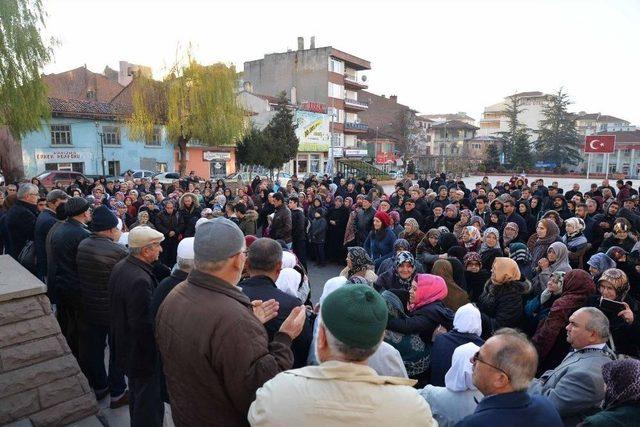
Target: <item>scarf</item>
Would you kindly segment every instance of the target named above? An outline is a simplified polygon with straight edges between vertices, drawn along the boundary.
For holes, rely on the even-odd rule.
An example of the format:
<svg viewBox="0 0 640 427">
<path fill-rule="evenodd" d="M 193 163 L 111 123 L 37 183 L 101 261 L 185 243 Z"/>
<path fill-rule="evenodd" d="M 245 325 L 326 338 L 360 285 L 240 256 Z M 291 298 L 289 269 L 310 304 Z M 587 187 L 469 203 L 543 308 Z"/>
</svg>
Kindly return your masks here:
<svg viewBox="0 0 640 427">
<path fill-rule="evenodd" d="M 500 236 L 499 232 L 496 228 L 492 227 L 488 227 L 484 232 L 483 237 L 484 237 L 483 242 L 480 248 L 479 253 L 482 254 L 482 253 L 492 249 L 496 249 L 500 250 L 499 240 Z M 496 238 L 496 242 L 495 246 L 491 247 L 489 246 L 485 243 L 486 239 L 486 237 L 490 234 L 494 234 Z"/>
<path fill-rule="evenodd" d="M 480 336 L 482 333 L 482 328 L 481 315 L 479 309 L 474 305 L 469 303 L 462 306 L 456 311 L 453 323 L 453 329 L 462 333 L 468 333 Z"/>
<path fill-rule="evenodd" d="M 434 302 L 443 300 L 447 295 L 448 291 L 445 281 L 442 277 L 430 274 L 418 274 L 416 277 L 416 288 L 414 296 L 414 302 L 406 304 L 409 311 L 414 311 L 424 306 Z"/>
<path fill-rule="evenodd" d="M 508 222 L 505 227 L 503 233 L 503 243 L 505 247 L 508 247 L 512 240 L 518 237 L 519 229 L 518 225 L 516 223 L 512 222 Z M 513 237 L 507 237 L 505 230 L 510 229 L 515 231 L 515 236 Z"/>
<path fill-rule="evenodd" d="M 571 270 L 568 257 L 568 250 L 565 244 L 561 242 L 553 242 L 549 247 L 548 251 L 551 250 L 556 254 L 556 261 L 550 264 L 549 268 L 552 273 L 556 272 L 561 271 L 567 272 Z"/>
<path fill-rule="evenodd" d="M 640 401 L 640 361 L 633 359 L 623 359 L 606 363 L 602 368 L 603 377 L 606 388 L 603 406 L 606 409 L 626 403 L 636 403 Z"/>
<path fill-rule="evenodd" d="M 481 237 L 479 230 L 476 227 L 472 226 L 468 226 L 464 229 L 469 233 L 470 237 L 469 241 L 465 242 L 464 244 L 467 249 L 472 248 Z"/>
<path fill-rule="evenodd" d="M 547 250 L 550 245 L 557 240 L 559 233 L 559 229 L 556 223 L 549 219 L 544 219 L 540 221 L 544 223 L 544 227 L 547 231 L 546 237 L 542 238 L 538 238 L 535 243 L 534 247 L 532 251 L 532 266 L 533 268 L 537 267 L 537 262 L 546 255 Z"/>
<path fill-rule="evenodd" d="M 374 264 L 372 260 L 365 250 L 364 248 L 356 246 L 357 247 L 349 247 L 347 251 L 351 261 L 352 267 L 348 272 L 347 276 L 350 277 L 356 273 L 367 270 L 370 266 Z"/>
<path fill-rule="evenodd" d="M 460 392 L 468 390 L 474 390 L 478 389 L 473 385 L 472 374 L 473 376 L 473 367 L 471 363 L 471 359 L 476 352 L 478 352 L 479 348 L 476 344 L 469 342 L 456 348 L 453 353 L 451 360 L 451 366 L 445 375 L 445 385 L 447 389 L 456 392 Z"/>
<path fill-rule="evenodd" d="M 413 279 L 416 274 L 415 264 L 415 260 L 413 256 L 410 252 L 406 251 L 402 251 L 397 254 L 395 258 L 395 267 L 394 274 L 399 284 L 401 284 L 404 289 L 410 289 Z M 410 277 L 404 280 L 399 274 L 398 270 L 400 266 L 405 263 L 409 263 L 413 267 L 413 271 Z"/>
<path fill-rule="evenodd" d="M 493 283 L 499 285 L 508 283 L 519 280 L 521 275 L 519 268 L 516 262 L 510 258 L 502 257 L 496 257 L 492 267 L 492 274 L 491 279 Z"/>
</svg>

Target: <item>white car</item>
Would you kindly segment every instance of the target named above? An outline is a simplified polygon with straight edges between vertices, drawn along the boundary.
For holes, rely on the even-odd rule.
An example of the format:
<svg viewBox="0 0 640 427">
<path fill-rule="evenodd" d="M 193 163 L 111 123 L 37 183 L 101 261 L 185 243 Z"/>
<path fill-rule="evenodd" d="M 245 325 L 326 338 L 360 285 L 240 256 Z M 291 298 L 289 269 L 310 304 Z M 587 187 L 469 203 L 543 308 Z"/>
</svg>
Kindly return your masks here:
<svg viewBox="0 0 640 427">
<path fill-rule="evenodd" d="M 157 172 L 155 172 L 147 170 L 134 170 L 130 172 L 133 172 L 132 177 L 135 178 L 146 178 L 151 179 L 153 176 L 157 174 Z M 126 174 L 126 171 L 120 174 L 120 178 L 123 179 Z"/>
<path fill-rule="evenodd" d="M 160 173 L 153 176 L 152 179 L 156 179 L 157 178 L 161 184 L 169 185 L 173 183 L 174 180 L 179 180 L 181 175 L 177 172 L 167 172 L 165 173 Z"/>
<path fill-rule="evenodd" d="M 402 171 L 389 171 L 388 174 L 392 179 L 400 179 L 404 176 Z"/>
<path fill-rule="evenodd" d="M 268 178 L 267 176 L 255 173 L 245 172 L 236 172 L 238 173 L 231 174 L 222 179 L 226 182 L 237 182 L 241 180 L 244 184 L 248 184 L 258 175 L 264 179 Z"/>
</svg>

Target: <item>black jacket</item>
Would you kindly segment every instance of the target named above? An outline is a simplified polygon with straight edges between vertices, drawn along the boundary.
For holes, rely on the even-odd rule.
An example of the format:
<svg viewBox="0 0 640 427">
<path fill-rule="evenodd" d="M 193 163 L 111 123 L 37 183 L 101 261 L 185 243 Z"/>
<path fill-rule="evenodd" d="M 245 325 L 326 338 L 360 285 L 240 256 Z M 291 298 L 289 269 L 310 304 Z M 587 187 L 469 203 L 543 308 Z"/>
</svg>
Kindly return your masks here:
<svg viewBox="0 0 640 427">
<path fill-rule="evenodd" d="M 292 216 L 291 212 L 287 206 L 283 205 L 278 208 L 276 208 L 270 229 L 270 237 L 275 240 L 283 240 L 287 243 L 292 243 Z"/>
<path fill-rule="evenodd" d="M 116 366 L 123 370 L 129 378 L 147 378 L 157 372 L 159 358 L 154 335 L 154 320 L 151 315 L 150 307 L 152 294 L 157 286 L 157 282 L 152 270 L 152 266 L 133 256 L 129 255 L 116 264 L 109 279 L 111 324 L 110 323 L 111 338 Z"/>
<path fill-rule="evenodd" d="M 530 234 L 529 232 L 527 223 L 523 217 L 514 211 L 511 215 L 505 218 L 505 222 L 513 222 L 517 225 L 519 229 L 518 236 L 517 236 L 521 241 L 526 242 Z"/>
<path fill-rule="evenodd" d="M 114 242 L 108 238 L 92 235 L 80 242 L 76 257 L 78 277 L 80 281 L 81 291 L 81 301 L 85 320 L 89 323 L 99 325 L 109 325 L 110 311 L 109 306 L 109 292 L 108 287 L 109 277 L 116 263 L 128 255 L 128 251 L 124 246 Z"/>
<path fill-rule="evenodd" d="M 255 276 L 244 280 L 238 284 L 244 294 L 251 300 L 258 300 L 267 301 L 274 298 L 279 304 L 279 308 L 277 317 L 271 320 L 264 325 L 271 341 L 281 325 L 293 309 L 302 304 L 300 300 L 278 289 L 273 281 L 268 276 Z M 294 368 L 306 366 L 308 354 L 313 335 L 313 327 L 308 317 L 301 333 L 297 338 L 293 340 L 291 348 L 294 355 Z"/>
<path fill-rule="evenodd" d="M 158 214 L 156 218 L 155 224 L 156 230 L 165 235 L 165 239 L 173 239 L 177 240 L 179 235 L 183 233 L 185 229 L 185 227 L 183 219 L 178 212 L 174 210 L 173 214 L 169 214 L 164 210 Z M 174 230 L 175 234 L 173 237 L 169 237 L 169 232 Z"/>
<path fill-rule="evenodd" d="M 488 284 L 481 296 L 477 304 L 482 316 L 482 337 L 486 339 L 490 337 L 495 331 L 503 327 L 521 328 L 523 320 L 523 308 L 522 295 L 525 291 L 527 286 L 524 283 L 515 281 L 500 285 Z"/>
<path fill-rule="evenodd" d="M 17 260 L 20 253 L 28 241 L 33 241 L 36 221 L 38 213 L 37 206 L 18 199 L 12 208 L 7 212 L 5 221 L 8 232 L 9 242 L 9 253 L 13 258 Z"/>
<path fill-rule="evenodd" d="M 48 259 L 48 263 L 55 263 L 55 288 L 51 291 L 57 298 L 65 294 L 80 297 L 80 283 L 78 275 L 76 262 L 78 247 L 81 241 L 88 237 L 90 233 L 86 225 L 79 222 L 72 218 L 68 218 L 60 227 L 56 228 L 51 238 L 52 259 Z"/>
<path fill-rule="evenodd" d="M 436 301 L 417 309 L 409 314 L 407 318 L 389 318 L 387 324 L 387 329 L 393 331 L 405 334 L 419 334 L 422 339 L 425 343 L 430 343 L 435 329 L 440 325 L 447 329 L 451 329 L 453 324 L 454 312 L 445 306 L 442 301 Z"/>
<path fill-rule="evenodd" d="M 38 215 L 35 225 L 34 238 L 34 242 L 36 254 L 37 270 L 37 274 L 39 278 L 45 277 L 47 272 L 46 238 L 49 232 L 57 220 L 56 214 L 48 209 L 46 209 Z"/>
<path fill-rule="evenodd" d="M 291 210 L 291 225 L 292 223 L 291 233 L 292 241 L 300 242 L 305 240 L 306 236 L 306 218 L 303 210 L 298 208 Z"/>
<path fill-rule="evenodd" d="M 452 362 L 452 356 L 455 349 L 459 346 L 471 342 L 481 347 L 484 342 L 479 336 L 471 333 L 462 333 L 454 329 L 446 333 L 438 335 L 434 341 L 431 351 L 431 378 L 429 384 L 440 387 L 445 387 L 445 373 L 451 368 Z"/>
<path fill-rule="evenodd" d="M 171 291 L 180 283 L 188 279 L 188 273 L 175 267 L 171 273 L 171 275 L 165 278 L 159 283 L 157 288 L 153 292 L 150 309 L 152 319 L 155 319 L 155 317 L 161 304 Z"/>
</svg>

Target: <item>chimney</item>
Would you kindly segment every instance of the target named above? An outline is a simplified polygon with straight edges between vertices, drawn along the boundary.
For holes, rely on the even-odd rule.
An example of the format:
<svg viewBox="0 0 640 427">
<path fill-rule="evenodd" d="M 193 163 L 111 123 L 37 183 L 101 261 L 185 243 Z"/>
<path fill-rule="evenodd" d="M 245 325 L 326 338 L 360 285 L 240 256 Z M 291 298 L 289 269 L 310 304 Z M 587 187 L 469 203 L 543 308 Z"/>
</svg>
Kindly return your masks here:
<svg viewBox="0 0 640 427">
<path fill-rule="evenodd" d="M 298 50 L 304 50 L 304 39 L 303 37 L 299 37 L 297 38 L 298 42 Z"/>
<path fill-rule="evenodd" d="M 397 103 L 397 95 L 390 95 L 390 100 L 391 100 L 396 103 Z"/>
<path fill-rule="evenodd" d="M 311 36 L 310 41 L 310 49 L 315 49 L 315 36 Z"/>
<path fill-rule="evenodd" d="M 245 81 L 243 84 L 243 88 L 246 92 L 251 93 L 253 93 L 253 90 L 252 83 L 248 81 Z"/>
</svg>

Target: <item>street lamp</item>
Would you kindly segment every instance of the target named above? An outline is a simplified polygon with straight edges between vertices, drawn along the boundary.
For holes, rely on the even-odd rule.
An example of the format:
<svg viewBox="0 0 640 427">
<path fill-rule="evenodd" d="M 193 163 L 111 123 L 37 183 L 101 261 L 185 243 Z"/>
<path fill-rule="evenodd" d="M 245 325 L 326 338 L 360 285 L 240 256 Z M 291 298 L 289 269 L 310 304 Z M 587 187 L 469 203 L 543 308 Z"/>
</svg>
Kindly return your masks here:
<svg viewBox="0 0 640 427">
<path fill-rule="evenodd" d="M 104 133 L 99 131 L 99 124 L 96 120 L 95 124 L 97 135 L 98 135 L 100 139 L 99 139 L 101 154 L 101 165 L 102 175 L 104 178 L 105 174 L 105 167 L 104 146 Z"/>
</svg>

